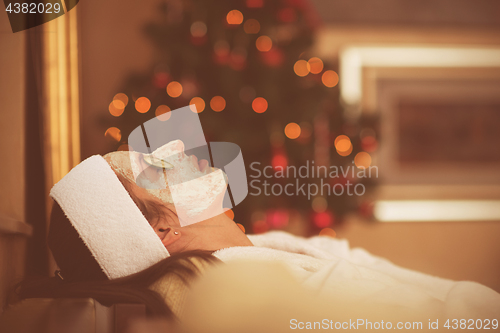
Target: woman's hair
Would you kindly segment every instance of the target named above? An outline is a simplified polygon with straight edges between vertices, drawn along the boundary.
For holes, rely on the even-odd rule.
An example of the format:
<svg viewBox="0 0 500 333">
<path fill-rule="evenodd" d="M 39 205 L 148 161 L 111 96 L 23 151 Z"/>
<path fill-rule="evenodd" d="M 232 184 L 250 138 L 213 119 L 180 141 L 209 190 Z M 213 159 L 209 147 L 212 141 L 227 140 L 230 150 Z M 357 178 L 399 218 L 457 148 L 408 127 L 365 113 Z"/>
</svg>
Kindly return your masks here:
<svg viewBox="0 0 500 333">
<path fill-rule="evenodd" d="M 197 258 L 210 263 L 218 261 L 209 251 L 190 251 L 172 255 L 144 270 L 134 274 L 117 279 L 109 280 L 60 207 L 55 201 L 51 214 L 51 222 L 48 237 L 48 245 L 60 269 L 59 276 L 49 278 L 25 280 L 16 287 L 17 298 L 53 298 L 86 297 L 93 298 L 105 305 L 111 305 L 117 303 L 140 303 L 145 304 L 149 314 L 170 317 L 174 314 L 160 295 L 147 287 L 168 273 L 175 273 L 186 282 L 185 278 L 196 274 L 197 268 L 190 259 Z M 127 180 L 119 176 L 120 180 L 128 191 L 134 201 L 148 221 L 152 223 L 163 215 L 165 210 L 155 201 L 142 200 L 135 196 Z"/>
</svg>

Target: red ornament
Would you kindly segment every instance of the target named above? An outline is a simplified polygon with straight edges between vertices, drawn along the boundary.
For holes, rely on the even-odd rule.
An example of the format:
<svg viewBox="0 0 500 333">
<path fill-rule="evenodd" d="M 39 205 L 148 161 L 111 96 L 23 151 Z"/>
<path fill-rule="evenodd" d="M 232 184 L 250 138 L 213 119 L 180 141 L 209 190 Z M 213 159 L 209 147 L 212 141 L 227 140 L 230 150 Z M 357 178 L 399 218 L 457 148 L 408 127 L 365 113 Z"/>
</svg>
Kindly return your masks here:
<svg viewBox="0 0 500 333">
<path fill-rule="evenodd" d="M 322 229 L 330 226 L 333 225 L 334 221 L 334 214 L 329 211 L 324 211 L 326 212 L 314 213 L 312 219 L 315 226 Z"/>
<path fill-rule="evenodd" d="M 285 56 L 282 50 L 276 47 L 271 48 L 268 52 L 260 52 L 261 59 L 264 64 L 270 67 L 278 67 L 282 65 L 284 61 Z"/>
</svg>

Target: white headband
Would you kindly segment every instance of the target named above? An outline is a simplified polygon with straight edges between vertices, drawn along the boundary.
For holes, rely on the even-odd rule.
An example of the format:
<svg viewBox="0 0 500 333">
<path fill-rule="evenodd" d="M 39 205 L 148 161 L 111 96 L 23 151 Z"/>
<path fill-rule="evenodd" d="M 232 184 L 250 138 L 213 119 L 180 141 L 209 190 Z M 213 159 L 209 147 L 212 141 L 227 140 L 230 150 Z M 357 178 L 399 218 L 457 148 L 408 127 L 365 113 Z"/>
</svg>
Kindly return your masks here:
<svg viewBox="0 0 500 333">
<path fill-rule="evenodd" d="M 85 160 L 74 168 L 51 189 L 50 195 L 60 206 L 108 278 L 113 279 L 133 274 L 143 270 L 169 256 L 168 251 L 125 189 L 112 169 L 103 157 L 99 155 L 95 155 Z"/>
</svg>

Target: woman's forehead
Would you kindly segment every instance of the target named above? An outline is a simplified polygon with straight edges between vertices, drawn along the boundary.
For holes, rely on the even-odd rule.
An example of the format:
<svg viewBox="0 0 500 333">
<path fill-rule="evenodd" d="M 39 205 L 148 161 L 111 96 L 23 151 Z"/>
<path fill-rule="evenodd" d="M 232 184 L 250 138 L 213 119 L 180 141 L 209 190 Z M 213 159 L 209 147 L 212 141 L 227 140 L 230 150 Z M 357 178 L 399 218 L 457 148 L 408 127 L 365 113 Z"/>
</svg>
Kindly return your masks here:
<svg viewBox="0 0 500 333">
<path fill-rule="evenodd" d="M 112 152 L 105 155 L 104 158 L 115 172 L 121 175 L 134 184 L 136 184 L 135 179 L 135 175 L 141 172 L 140 168 L 140 164 L 139 160 L 142 158 L 142 154 L 137 152 L 131 151 L 115 151 L 117 152 Z M 172 197 L 168 186 L 164 189 L 146 189 L 146 191 L 160 200 L 166 204 L 170 204 L 173 203 Z"/>
</svg>

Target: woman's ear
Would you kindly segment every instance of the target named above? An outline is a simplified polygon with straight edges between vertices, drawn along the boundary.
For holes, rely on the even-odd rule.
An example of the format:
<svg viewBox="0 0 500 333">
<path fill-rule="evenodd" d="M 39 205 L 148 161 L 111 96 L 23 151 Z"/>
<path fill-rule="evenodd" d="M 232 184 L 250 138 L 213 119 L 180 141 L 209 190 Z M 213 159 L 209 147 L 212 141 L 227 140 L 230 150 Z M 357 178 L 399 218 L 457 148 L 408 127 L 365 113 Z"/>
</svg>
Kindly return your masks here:
<svg viewBox="0 0 500 333">
<path fill-rule="evenodd" d="M 166 247 L 172 244 L 179 239 L 181 235 L 180 231 L 176 230 L 172 227 L 164 223 L 161 222 L 154 226 L 154 229 L 157 234 L 165 247 Z"/>
</svg>

